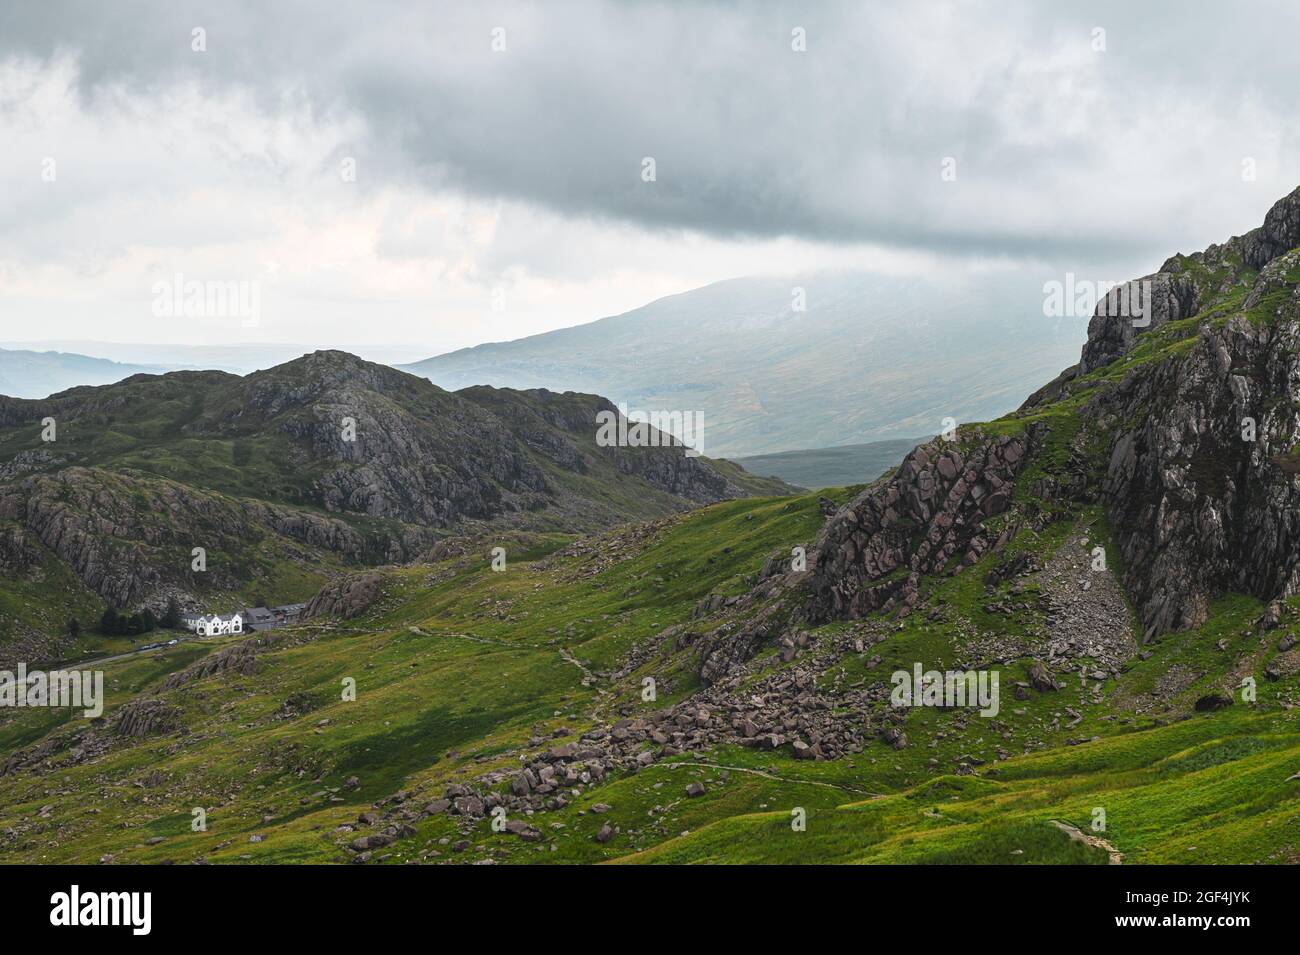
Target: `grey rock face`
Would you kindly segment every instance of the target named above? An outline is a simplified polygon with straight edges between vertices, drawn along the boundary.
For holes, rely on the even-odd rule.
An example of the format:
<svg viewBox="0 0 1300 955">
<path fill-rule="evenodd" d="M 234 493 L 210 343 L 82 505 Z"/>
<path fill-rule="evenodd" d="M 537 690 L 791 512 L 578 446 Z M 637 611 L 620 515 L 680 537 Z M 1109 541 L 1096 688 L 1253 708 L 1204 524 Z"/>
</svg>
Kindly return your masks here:
<svg viewBox="0 0 1300 955">
<path fill-rule="evenodd" d="M 1096 399 L 1084 413 L 1118 425 L 1101 493 L 1119 537 L 1125 567 L 1124 584 L 1138 609 L 1146 638 L 1163 631 L 1197 626 L 1207 618 L 1210 598 L 1230 589 L 1268 599 L 1293 595 L 1300 586 L 1300 496 L 1288 453 L 1300 437 L 1300 411 L 1292 397 L 1300 392 L 1300 321 L 1257 328 L 1243 318 L 1233 318 L 1221 329 L 1205 328 L 1187 357 L 1142 369 Z M 1246 418 L 1254 420 L 1254 440 L 1243 439 Z"/>
<path fill-rule="evenodd" d="M 1181 320 L 1195 314 L 1199 307 L 1201 292 L 1190 277 L 1183 274 L 1162 271 L 1124 284 L 1098 303 L 1089 324 L 1087 342 L 1084 346 L 1080 362 L 1080 373 L 1085 374 L 1114 361 L 1130 350 L 1141 332 L 1154 330 L 1168 322 Z M 1118 304 L 1122 294 L 1129 303 L 1142 303 L 1123 310 Z M 1141 309 L 1141 316 L 1134 316 L 1135 307 Z M 1135 321 L 1149 323 L 1144 326 L 1134 325 Z"/>
<path fill-rule="evenodd" d="M 1261 227 L 1248 233 L 1239 240 L 1246 263 L 1256 269 L 1262 269 L 1276 257 L 1300 246 L 1300 188 L 1272 205 Z"/>
<path fill-rule="evenodd" d="M 264 641 L 259 637 L 255 637 L 207 655 L 184 669 L 169 675 L 162 683 L 161 690 L 166 691 L 195 682 L 220 673 L 233 672 L 246 676 L 250 676 L 257 672 L 256 648 Z"/>
<path fill-rule="evenodd" d="M 337 616 L 348 619 L 361 615 L 379 596 L 382 579 L 376 572 L 351 575 L 332 581 L 323 587 L 304 610 L 304 620 L 320 616 Z"/>
<path fill-rule="evenodd" d="M 1129 352 L 1141 334 L 1155 330 L 1165 323 L 1190 317 L 1198 313 L 1206 302 L 1227 290 L 1236 279 L 1243 266 L 1262 272 L 1275 260 L 1300 246 L 1300 192 L 1299 188 L 1273 205 L 1261 227 L 1189 256 L 1176 256 L 1166 261 L 1158 272 L 1126 284 L 1130 287 L 1143 282 L 1151 282 L 1151 309 L 1138 320 L 1149 321 L 1149 325 L 1134 327 L 1132 315 L 1118 315 L 1114 298 L 1098 303 L 1088 328 L 1088 340 L 1083 348 L 1078 373 L 1085 374 L 1111 363 Z M 1187 269 L 1189 263 L 1208 267 L 1209 278 L 1192 276 Z"/>
<path fill-rule="evenodd" d="M 7 549 L 14 562 L 30 565 L 39 561 L 40 553 L 31 546 L 35 540 L 69 564 L 82 582 L 115 606 L 132 607 L 170 584 L 186 583 L 192 546 L 200 542 L 210 553 L 237 552 L 270 535 L 340 555 L 349 560 L 383 559 L 353 527 L 341 520 L 273 504 L 236 499 L 170 482 L 144 481 L 130 475 L 110 474 L 95 468 L 72 467 L 51 474 L 33 475 L 0 487 L 0 519 L 22 526 L 22 549 Z M 213 562 L 211 583 L 232 589 L 245 582 Z M 414 554 L 432 538 L 416 532 L 405 545 L 399 539 L 392 543 L 399 554 Z M 13 530 L 5 538 L 16 542 Z"/>
<path fill-rule="evenodd" d="M 973 564 L 998 543 L 982 526 L 983 521 L 1008 509 L 1015 481 L 1033 441 L 1032 433 L 958 443 L 936 439 L 911 451 L 893 478 L 870 488 L 826 522 L 810 553 L 810 572 L 806 585 L 813 595 L 808 612 L 812 621 L 860 617 L 877 610 L 896 609 L 901 617 L 910 613 L 916 602 L 920 575 L 950 571 Z"/>
<path fill-rule="evenodd" d="M 152 699 L 136 699 L 122 705 L 114 714 L 113 729 L 118 735 L 137 738 L 173 731 L 179 724 L 179 712 L 173 707 L 160 700 Z"/>
<path fill-rule="evenodd" d="M 305 446 L 312 462 L 326 467 L 316 481 L 315 491 L 326 510 L 394 518 L 415 524 L 443 527 L 464 516 L 487 517 L 536 503 L 531 496 L 548 494 L 548 481 L 498 419 L 467 402 L 393 369 L 366 362 L 342 352 L 315 352 L 287 365 L 254 374 L 241 383 L 238 407 L 211 412 L 193 427 L 206 433 L 224 434 L 240 427 L 244 419 L 262 420 L 262 428 L 282 431 L 297 446 Z M 353 441 L 346 438 L 343 427 L 345 418 L 354 423 Z"/>
<path fill-rule="evenodd" d="M 1210 600 L 1229 589 L 1269 600 L 1293 595 L 1300 584 L 1300 494 L 1295 481 L 1300 465 L 1291 451 L 1300 439 L 1300 307 L 1295 276 L 1300 264 L 1300 194 L 1299 188 L 1273 206 L 1261 227 L 1195 254 L 1170 258 L 1153 277 L 1155 309 L 1149 329 L 1136 329 L 1128 318 L 1094 315 L 1080 365 L 1026 405 L 1074 388 L 1073 379 L 1122 358 L 1143 335 L 1170 321 L 1206 312 L 1188 350 L 1154 363 L 1140 364 L 1114 385 L 1103 387 L 1082 411 L 1109 439 L 1109 457 L 1099 491 L 1117 534 L 1124 561 L 1124 586 L 1138 611 L 1146 639 L 1164 631 L 1198 626 L 1208 618 Z"/>
</svg>

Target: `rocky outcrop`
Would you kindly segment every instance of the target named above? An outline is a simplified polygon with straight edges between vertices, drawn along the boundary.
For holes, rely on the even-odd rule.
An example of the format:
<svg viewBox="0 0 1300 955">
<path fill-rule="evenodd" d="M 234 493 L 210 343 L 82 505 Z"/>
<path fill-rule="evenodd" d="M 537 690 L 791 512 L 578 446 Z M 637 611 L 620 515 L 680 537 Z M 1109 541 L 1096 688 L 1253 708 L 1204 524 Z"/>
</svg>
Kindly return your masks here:
<svg viewBox="0 0 1300 955">
<path fill-rule="evenodd" d="M 695 503 L 703 504 L 725 499 L 746 496 L 748 492 L 712 468 L 709 463 L 697 457 L 688 457 L 677 447 L 654 448 L 609 448 L 604 451 L 612 460 L 619 473 L 640 478 L 659 490 Z"/>
<path fill-rule="evenodd" d="M 539 506 L 549 495 L 548 481 L 499 420 L 435 386 L 394 369 L 364 361 L 341 351 L 318 351 L 288 364 L 251 375 L 242 384 L 239 410 L 215 410 L 194 424 L 194 429 L 224 434 L 241 427 L 250 415 L 261 419 L 263 432 L 280 432 L 308 451 L 308 460 L 321 470 L 313 485 L 317 498 L 327 510 L 391 518 L 441 528 L 465 517 L 490 518 L 505 511 Z"/>
<path fill-rule="evenodd" d="M 167 530 L 156 511 L 148 515 L 148 530 L 140 523 L 132 496 L 113 494 L 94 472 L 74 467 L 53 476 L 37 476 L 0 489 L 0 518 L 20 523 L 60 559 L 67 562 L 85 585 L 116 606 L 128 606 L 144 593 L 161 585 L 161 573 L 144 558 L 142 547 L 158 543 Z"/>
<path fill-rule="evenodd" d="M 108 748 L 101 734 L 94 729 L 92 724 L 83 729 L 77 729 L 64 733 L 52 733 L 30 747 L 11 752 L 0 766 L 0 777 L 18 772 L 38 772 L 48 767 L 51 762 L 66 758 L 69 763 L 75 764 L 100 755 Z"/>
<path fill-rule="evenodd" d="M 138 738 L 174 731 L 179 726 L 180 714 L 176 708 L 160 700 L 147 698 L 130 700 L 117 709 L 112 720 L 113 731 L 119 736 Z"/>
<path fill-rule="evenodd" d="M 206 416 L 192 427 L 225 433 L 244 424 L 250 408 L 309 450 L 310 460 L 325 466 L 315 483 L 315 494 L 327 510 L 390 518 L 441 529 L 467 519 L 488 519 L 563 505 L 570 492 L 549 478 L 542 462 L 582 476 L 594 473 L 598 457 L 610 458 L 620 474 L 638 476 L 665 492 L 691 502 L 710 502 L 747 493 L 704 461 L 686 457 L 681 448 L 598 448 L 593 444 L 597 411 L 614 407 L 597 396 L 482 388 L 451 394 L 425 380 L 336 351 L 321 351 L 246 379 L 238 412 Z M 354 435 L 345 435 L 344 419 L 353 422 Z"/>
<path fill-rule="evenodd" d="M 1188 256 L 1173 256 L 1156 273 L 1123 285 L 1098 302 L 1089 324 L 1087 341 L 1082 350 L 1079 373 L 1086 374 L 1113 362 L 1129 352 L 1141 334 L 1151 332 L 1168 322 L 1189 318 L 1232 287 L 1245 269 L 1262 271 L 1280 257 L 1300 246 L 1300 188 L 1273 205 L 1260 228 Z M 1140 301 L 1143 313 L 1135 316 L 1133 308 L 1119 309 L 1121 293 L 1131 305 Z M 1149 304 L 1142 283 L 1149 283 Z"/>
<path fill-rule="evenodd" d="M 27 576 L 38 568 L 43 556 L 40 542 L 31 533 L 21 526 L 11 524 L 6 526 L 0 526 L 0 572 L 15 576 Z"/>
<path fill-rule="evenodd" d="M 702 639 L 692 631 L 678 637 L 678 645 L 698 644 L 700 661 L 699 672 L 702 683 L 706 686 L 716 685 L 755 655 L 760 648 L 769 642 L 780 639 L 785 628 L 782 607 L 777 604 L 764 607 L 754 618 L 738 622 L 727 620 Z"/>
<path fill-rule="evenodd" d="M 365 573 L 340 578 L 327 583 L 308 604 L 304 611 L 304 619 L 326 616 L 334 616 L 350 619 L 358 616 L 371 606 L 380 594 L 382 578 L 378 573 Z"/>
<path fill-rule="evenodd" d="M 255 569 L 237 558 L 270 537 L 282 538 L 285 549 L 299 545 L 336 554 L 350 561 L 405 559 L 429 545 L 433 533 L 414 533 L 375 545 L 346 522 L 307 511 L 226 496 L 159 479 L 74 466 L 52 474 L 30 476 L 10 485 L 0 485 L 0 519 L 20 524 L 24 536 L 21 549 L 12 531 L 6 536 L 13 546 L 4 549 L 11 559 L 29 563 L 40 555 L 32 549 L 32 538 L 70 565 L 81 581 L 111 604 L 127 608 L 147 601 L 172 584 L 187 589 L 235 589 L 250 582 Z M 200 579 L 191 572 L 192 548 L 202 546 L 211 558 Z"/>
<path fill-rule="evenodd" d="M 1140 333 L 1156 329 L 1168 322 L 1177 321 L 1195 314 L 1199 307 L 1200 294 L 1194 282 L 1188 275 L 1162 271 L 1124 284 L 1113 290 L 1100 300 L 1089 323 L 1088 340 L 1084 347 L 1079 367 L 1080 373 L 1085 374 L 1114 361 L 1129 351 Z"/>
<path fill-rule="evenodd" d="M 685 640 L 699 648 L 701 682 L 707 687 L 723 686 L 765 645 L 776 642 L 784 663 L 794 660 L 809 641 L 801 625 L 816 626 L 836 619 L 861 618 L 882 610 L 907 617 L 918 604 L 920 580 L 927 574 L 956 573 L 1002 547 L 1019 529 L 1015 521 L 994 532 L 985 522 L 1010 510 L 1016 479 L 1042 435 L 1041 425 L 1032 425 L 1021 433 L 999 437 L 976 433 L 957 440 L 936 439 L 913 449 L 893 476 L 874 483 L 845 507 L 822 506 L 826 521 L 807 554 L 807 569 L 797 570 L 786 553 L 770 555 L 748 594 L 724 598 L 711 594 L 696 604 L 694 619 L 721 613 L 727 618 L 701 635 L 691 630 L 674 636 L 679 645 Z"/>
<path fill-rule="evenodd" d="M 169 675 L 160 686 L 161 691 L 166 691 L 195 682 L 220 673 L 231 672 L 250 677 L 257 672 L 256 649 L 264 642 L 260 637 L 244 641 L 209 654 L 184 669 Z"/>
<path fill-rule="evenodd" d="M 1009 509 L 1015 480 L 1032 446 L 1035 432 L 1021 434 L 950 442 L 938 438 L 913 450 L 892 478 L 870 487 L 826 522 L 810 553 L 810 571 L 805 586 L 811 593 L 807 614 L 814 623 L 842 617 L 858 618 L 879 610 L 894 610 L 905 616 L 915 607 L 921 575 L 953 572 L 973 564 L 1000 541 L 983 526 L 984 521 Z"/>
<path fill-rule="evenodd" d="M 1025 404 L 1029 407 L 1067 393 L 1079 376 L 1124 357 L 1142 336 L 1169 322 L 1201 313 L 1200 327 L 1188 331 L 1187 346 L 1160 360 L 1138 364 L 1118 381 L 1097 389 L 1079 415 L 1102 440 L 1107 454 L 1099 492 L 1117 535 L 1123 559 L 1123 585 L 1137 609 L 1147 641 L 1163 631 L 1196 627 L 1207 620 L 1211 599 L 1230 590 L 1270 600 L 1300 591 L 1300 456 L 1300 283 L 1300 188 L 1274 205 L 1260 228 L 1190 256 L 1174 256 L 1152 278 L 1155 308 L 1149 328 L 1136 327 L 1128 317 L 1096 314 L 1078 367 Z"/>
<path fill-rule="evenodd" d="M 7 481 L 30 473 L 51 470 L 67 463 L 65 458 L 45 448 L 21 451 L 6 463 L 0 463 L 0 482 Z"/>
<path fill-rule="evenodd" d="M 639 478 L 658 490 L 691 502 L 704 503 L 748 495 L 746 487 L 725 475 L 707 458 L 688 456 L 672 436 L 657 432 L 656 445 L 640 447 L 601 446 L 594 441 L 598 417 L 603 413 L 619 414 L 616 406 L 605 398 L 569 392 L 561 394 L 542 389 L 522 391 L 476 387 L 457 393 L 497 416 L 522 443 L 564 468 L 575 473 L 596 475 L 612 469 L 618 475 Z"/>
<path fill-rule="evenodd" d="M 1300 322 L 1256 326 L 1240 316 L 1219 329 L 1205 328 L 1187 356 L 1144 369 L 1101 395 L 1085 409 L 1116 434 L 1105 475 L 1103 497 L 1118 536 L 1123 558 L 1125 586 L 1137 607 L 1146 638 L 1167 630 L 1195 627 L 1207 619 L 1211 597 L 1231 589 L 1266 599 L 1288 596 L 1300 590 L 1300 489 L 1287 465 L 1300 436 L 1300 408 L 1293 397 L 1300 391 Z"/>
<path fill-rule="evenodd" d="M 1233 241 L 1239 246 L 1245 263 L 1256 270 L 1261 270 L 1279 256 L 1300 246 L 1300 187 L 1276 203 L 1270 209 L 1262 226 Z"/>
</svg>

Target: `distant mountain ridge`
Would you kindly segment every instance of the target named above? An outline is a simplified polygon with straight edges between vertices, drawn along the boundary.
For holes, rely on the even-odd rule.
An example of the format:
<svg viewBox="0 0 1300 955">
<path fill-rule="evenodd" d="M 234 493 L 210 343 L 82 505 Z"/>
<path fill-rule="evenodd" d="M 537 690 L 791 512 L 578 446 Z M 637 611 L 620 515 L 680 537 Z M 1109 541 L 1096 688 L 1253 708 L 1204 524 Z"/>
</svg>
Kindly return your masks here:
<svg viewBox="0 0 1300 955">
<path fill-rule="evenodd" d="M 824 273 L 792 278 L 735 279 L 661 299 L 622 315 L 513 341 L 483 344 L 410 364 L 392 365 L 454 391 L 478 385 L 601 394 L 633 411 L 694 413 L 704 417 L 703 453 L 736 457 L 808 448 L 854 445 L 939 431 L 948 417 L 960 421 L 990 419 L 1015 407 L 1023 396 L 1072 359 L 1085 338 L 1083 320 L 1045 318 L 1040 276 L 1011 276 L 895 278 L 857 273 Z M 209 369 L 244 375 L 292 360 L 309 348 L 285 343 L 190 346 L 69 342 L 58 347 L 85 349 L 88 354 L 0 351 L 0 393 L 37 399 L 71 387 L 111 383 L 138 372 Z M 371 356 L 392 363 L 396 348 Z"/>
<path fill-rule="evenodd" d="M 285 363 L 316 349 L 306 345 L 290 343 L 233 343 L 218 345 L 176 345 L 152 343 L 124 343 L 87 340 L 53 340 L 33 343 L 0 342 L 0 395 L 23 398 L 43 398 L 73 387 L 110 384 L 139 373 L 159 374 L 184 370 L 218 370 L 233 374 L 244 375 Z M 394 346 L 376 346 L 362 350 L 369 360 L 391 364 L 400 356 L 410 357 L 411 349 Z"/>
<path fill-rule="evenodd" d="M 734 279 L 662 299 L 622 315 L 514 341 L 480 345 L 401 367 L 452 390 L 476 384 L 521 388 L 542 387 L 600 393 L 631 408 L 700 411 L 706 420 L 705 452 L 733 456 L 852 444 L 938 432 L 944 419 L 983 420 L 1012 410 L 1029 391 L 1074 359 L 1085 338 L 1085 320 L 1044 318 L 1041 276 L 993 275 L 970 278 L 895 278 L 859 273 L 827 273 L 800 277 Z M 807 311 L 794 310 L 802 297 Z"/>
<path fill-rule="evenodd" d="M 243 377 L 215 371 L 136 375 L 114 385 L 76 388 L 44 400 L 0 398 L 0 568 L 8 580 L 0 585 L 0 618 L 7 587 L 32 586 L 67 567 L 78 586 L 117 607 L 156 605 L 171 594 L 190 604 L 200 595 L 237 595 L 256 585 L 277 600 L 309 598 L 332 569 L 412 560 L 448 537 L 587 531 L 629 520 L 660 517 L 721 499 L 789 491 L 783 481 L 753 477 L 731 463 L 687 456 L 683 447 L 600 447 L 596 441 L 596 414 L 613 406 L 599 396 L 476 389 L 453 395 L 421 378 L 341 352 L 325 351 Z M 192 571 L 194 547 L 205 549 L 206 569 Z M 44 440 L 49 419 L 54 440 Z"/>
<path fill-rule="evenodd" d="M 0 348 L 0 395 L 21 398 L 41 398 L 76 386 L 109 384 L 139 373 L 160 373 L 169 370 L 166 366 L 124 363 L 78 354 L 56 351 L 15 350 Z"/>
</svg>

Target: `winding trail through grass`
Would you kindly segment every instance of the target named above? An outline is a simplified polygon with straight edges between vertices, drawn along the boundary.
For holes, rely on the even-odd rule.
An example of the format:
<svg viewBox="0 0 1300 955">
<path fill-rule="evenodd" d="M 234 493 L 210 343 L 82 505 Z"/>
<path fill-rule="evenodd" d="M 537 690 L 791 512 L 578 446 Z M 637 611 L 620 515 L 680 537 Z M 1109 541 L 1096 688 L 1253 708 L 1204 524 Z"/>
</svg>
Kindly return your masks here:
<svg viewBox="0 0 1300 955">
<path fill-rule="evenodd" d="M 1073 825 L 1057 820 L 1052 820 L 1053 824 L 1059 829 L 1067 834 L 1072 840 L 1082 842 L 1092 847 L 1102 849 L 1107 852 L 1110 865 L 1122 865 L 1122 854 L 1104 839 L 1084 833 Z"/>
</svg>

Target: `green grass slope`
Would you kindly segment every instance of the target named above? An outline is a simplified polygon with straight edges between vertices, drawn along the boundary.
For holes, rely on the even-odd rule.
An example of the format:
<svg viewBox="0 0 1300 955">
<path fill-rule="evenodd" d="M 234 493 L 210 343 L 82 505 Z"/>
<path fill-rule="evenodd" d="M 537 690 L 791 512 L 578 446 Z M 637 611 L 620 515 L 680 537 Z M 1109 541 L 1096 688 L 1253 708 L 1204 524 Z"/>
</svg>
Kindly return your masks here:
<svg viewBox="0 0 1300 955">
<path fill-rule="evenodd" d="M 799 497 L 727 502 L 649 525 L 629 525 L 597 539 L 554 536 L 507 547 L 507 570 L 494 573 L 486 555 L 386 570 L 382 597 L 363 617 L 282 631 L 258 653 L 255 673 L 226 671 L 162 690 L 165 678 L 237 641 L 192 643 L 103 665 L 111 698 L 102 726 L 60 711 L 10 710 L 0 716 L 0 748 L 23 759 L 42 748 L 47 754 L 0 777 L 0 860 L 12 862 L 162 862 L 347 862 L 361 812 L 435 800 L 449 783 L 518 763 L 518 753 L 537 738 L 572 739 L 636 696 L 638 673 L 615 675 L 627 653 L 669 625 L 687 621 L 701 596 L 743 592 L 771 549 L 813 536 L 822 519 L 816 494 Z M 1228 598 L 1205 630 L 1165 639 L 1108 686 L 1103 698 L 1073 687 L 1004 705 L 1003 718 L 992 722 L 935 710 L 911 710 L 907 732 L 933 743 L 896 751 L 876 741 L 848 760 L 796 761 L 790 753 L 729 746 L 669 758 L 579 789 L 566 807 L 530 816 L 543 840 L 533 843 L 443 814 L 411 820 L 411 834 L 376 853 L 375 861 L 602 862 L 906 862 L 1105 863 L 1108 851 L 1070 838 L 1054 821 L 1105 840 L 1126 862 L 1294 861 L 1300 849 L 1300 783 L 1287 780 L 1300 766 L 1293 679 L 1260 682 L 1259 701 L 1211 714 L 1190 713 L 1197 691 L 1238 668 L 1241 659 L 1214 648 L 1229 633 L 1255 671 L 1273 657 L 1272 642 L 1240 637 L 1260 608 L 1254 600 Z M 892 663 L 949 653 L 954 630 L 1000 626 L 973 590 L 985 567 L 934 584 L 949 616 L 945 627 L 912 617 L 874 648 L 885 664 L 867 669 L 861 656 L 845 663 L 845 680 L 886 679 Z M 144 696 L 176 710 L 177 730 L 138 740 L 112 733 L 115 709 Z M 696 686 L 694 650 L 686 647 L 654 662 L 666 691 L 649 709 L 690 693 Z M 1200 676 L 1170 695 L 1151 692 L 1173 666 L 1191 663 Z M 1024 544 L 1050 555 L 1068 535 L 1055 529 Z M 1050 722 L 1067 705 L 1085 715 L 1074 728 Z M 1089 829 L 1096 806 L 1106 809 L 1106 831 Z M 195 807 L 206 811 L 207 831 L 192 830 Z M 356 680 L 356 701 L 341 698 L 345 679 Z M 795 808 L 807 814 L 804 832 L 790 827 Z M 606 822 L 615 830 L 607 843 L 593 838 Z M 684 790 L 698 780 L 707 791 L 693 799 Z M 833 623 L 816 635 L 825 640 L 845 625 Z M 768 655 L 762 664 L 779 671 L 781 658 Z"/>
</svg>

